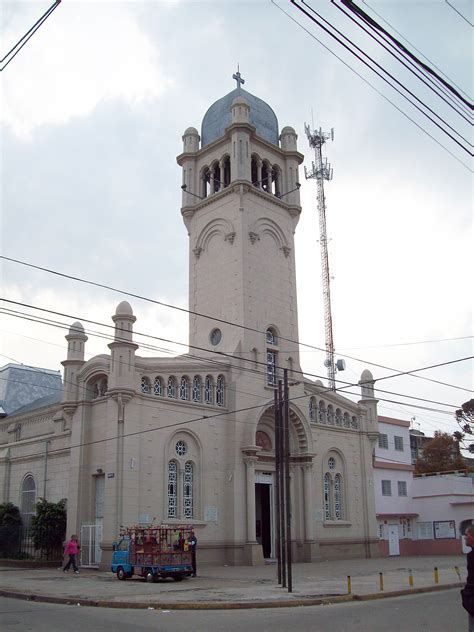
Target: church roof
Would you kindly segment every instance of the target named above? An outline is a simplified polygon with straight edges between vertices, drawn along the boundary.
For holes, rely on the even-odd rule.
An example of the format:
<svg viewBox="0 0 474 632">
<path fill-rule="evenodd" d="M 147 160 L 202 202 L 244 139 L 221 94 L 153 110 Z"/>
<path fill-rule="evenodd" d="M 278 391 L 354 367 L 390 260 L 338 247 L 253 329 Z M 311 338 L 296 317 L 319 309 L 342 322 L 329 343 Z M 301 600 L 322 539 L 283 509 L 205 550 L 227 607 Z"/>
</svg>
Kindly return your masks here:
<svg viewBox="0 0 474 632">
<path fill-rule="evenodd" d="M 272 108 L 265 102 L 261 99 L 246 91 L 240 85 L 244 82 L 240 77 L 240 72 L 233 76 L 237 80 L 238 86 L 232 91 L 212 104 L 204 116 L 201 127 L 201 148 L 224 136 L 225 128 L 231 124 L 231 106 L 233 101 L 238 97 L 244 97 L 250 107 L 250 123 L 256 127 L 256 131 L 259 136 L 273 144 L 278 146 L 279 135 L 278 130 L 278 120 Z"/>
<path fill-rule="evenodd" d="M 52 395 L 60 399 L 62 388 L 61 374 L 57 371 L 23 365 L 9 364 L 0 368 L 0 405 L 4 412 L 0 412 L 0 416 L 11 415 L 26 406 L 31 404 L 37 400 L 48 397 Z"/>
</svg>

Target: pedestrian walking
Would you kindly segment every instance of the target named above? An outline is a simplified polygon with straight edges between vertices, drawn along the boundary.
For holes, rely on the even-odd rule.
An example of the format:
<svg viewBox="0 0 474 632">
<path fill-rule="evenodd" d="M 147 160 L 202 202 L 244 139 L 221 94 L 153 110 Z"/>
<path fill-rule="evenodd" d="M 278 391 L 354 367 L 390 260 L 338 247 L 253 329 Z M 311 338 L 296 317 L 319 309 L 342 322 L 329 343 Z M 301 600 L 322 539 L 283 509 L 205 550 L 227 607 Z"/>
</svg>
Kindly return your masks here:
<svg viewBox="0 0 474 632">
<path fill-rule="evenodd" d="M 193 573 L 192 576 L 195 577 L 197 576 L 196 565 L 196 555 L 197 539 L 195 535 L 193 530 L 191 530 L 190 535 L 188 542 L 190 547 L 191 553 L 191 557 Z"/>
<path fill-rule="evenodd" d="M 72 564 L 75 575 L 80 573 L 76 561 L 76 557 L 80 549 L 77 535 L 72 535 L 70 540 L 67 543 L 65 547 L 64 554 L 69 558 L 63 569 L 63 573 L 67 573 Z"/>
<path fill-rule="evenodd" d="M 467 555 L 467 578 L 465 587 L 461 590 L 462 604 L 468 613 L 468 632 L 474 632 L 474 524 L 472 524 L 465 529 L 465 541 L 467 546 L 471 547 L 471 551 Z"/>
</svg>

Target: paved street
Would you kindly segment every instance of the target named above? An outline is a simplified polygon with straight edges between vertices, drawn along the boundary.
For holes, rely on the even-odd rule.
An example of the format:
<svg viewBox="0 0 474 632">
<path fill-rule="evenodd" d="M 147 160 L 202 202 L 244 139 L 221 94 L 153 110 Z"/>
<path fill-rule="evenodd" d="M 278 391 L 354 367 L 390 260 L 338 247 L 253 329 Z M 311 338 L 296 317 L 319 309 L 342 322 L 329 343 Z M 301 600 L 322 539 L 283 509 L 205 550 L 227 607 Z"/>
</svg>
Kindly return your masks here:
<svg viewBox="0 0 474 632">
<path fill-rule="evenodd" d="M 460 604 L 459 590 L 452 589 L 440 592 L 364 602 L 292 608 L 252 610 L 188 611 L 132 610 L 71 606 L 27 602 L 14 599 L 0 598 L 0 629 L 4 632 L 54 632 L 63 630 L 97 632 L 112 629 L 116 632 L 139 630 L 154 630 L 161 632 L 263 632 L 370 632 L 462 632 L 467 629 L 466 616 Z"/>
</svg>

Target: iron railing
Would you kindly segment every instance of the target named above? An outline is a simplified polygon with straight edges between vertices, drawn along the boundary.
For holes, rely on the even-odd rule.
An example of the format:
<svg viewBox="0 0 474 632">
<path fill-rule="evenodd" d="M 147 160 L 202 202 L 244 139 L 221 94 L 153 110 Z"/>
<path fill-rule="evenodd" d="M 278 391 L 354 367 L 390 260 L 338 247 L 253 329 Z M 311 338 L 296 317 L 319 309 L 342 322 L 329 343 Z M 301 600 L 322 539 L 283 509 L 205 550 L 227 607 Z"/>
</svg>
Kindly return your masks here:
<svg viewBox="0 0 474 632">
<path fill-rule="evenodd" d="M 0 558 L 7 559 L 17 559 L 45 561 L 50 561 L 61 560 L 63 557 L 63 542 L 65 533 L 60 542 L 51 541 L 51 530 L 45 528 L 43 529 L 37 527 L 13 525 L 0 527 Z"/>
</svg>

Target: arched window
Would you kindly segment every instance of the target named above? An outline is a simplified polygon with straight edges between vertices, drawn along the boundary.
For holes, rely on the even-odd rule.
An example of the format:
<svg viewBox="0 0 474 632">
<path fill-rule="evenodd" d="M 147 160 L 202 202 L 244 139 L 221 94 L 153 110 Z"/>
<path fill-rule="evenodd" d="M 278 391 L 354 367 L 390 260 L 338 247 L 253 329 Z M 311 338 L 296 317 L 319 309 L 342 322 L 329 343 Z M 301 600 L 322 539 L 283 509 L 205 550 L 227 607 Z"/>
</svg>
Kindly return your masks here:
<svg viewBox="0 0 474 632">
<path fill-rule="evenodd" d="M 276 374 L 277 368 L 277 351 L 276 347 L 278 343 L 276 332 L 271 326 L 266 331 L 266 370 L 267 386 L 276 386 L 277 380 Z"/>
<path fill-rule="evenodd" d="M 163 395 L 163 383 L 161 377 L 157 376 L 156 376 L 154 380 L 153 391 L 154 395 L 161 396 Z"/>
<path fill-rule="evenodd" d="M 334 410 L 332 406 L 333 405 L 328 405 L 327 410 L 327 420 L 328 424 L 334 425 Z"/>
<path fill-rule="evenodd" d="M 214 382 L 212 376 L 208 375 L 205 379 L 204 400 L 206 404 L 213 404 L 214 402 Z"/>
<path fill-rule="evenodd" d="M 342 412 L 338 407 L 335 412 L 335 425 L 340 426 L 342 426 Z"/>
<path fill-rule="evenodd" d="M 316 401 L 314 397 L 311 397 L 309 401 L 309 415 L 310 421 L 314 423 L 315 422 L 317 421 L 316 416 Z"/>
<path fill-rule="evenodd" d="M 281 188 L 281 172 L 280 168 L 276 165 L 274 165 L 273 168 L 274 189 L 274 193 L 276 197 L 281 197 L 282 193 Z"/>
<path fill-rule="evenodd" d="M 182 376 L 180 381 L 179 396 L 180 400 L 188 400 L 189 398 L 189 392 L 188 379 L 186 376 Z"/>
<path fill-rule="evenodd" d="M 324 515 L 326 521 L 331 520 L 331 507 L 332 503 L 331 498 L 331 477 L 329 473 L 324 474 Z"/>
<path fill-rule="evenodd" d="M 355 429 L 357 429 L 359 427 L 359 423 L 357 418 L 356 416 L 352 416 L 351 423 L 351 427 Z"/>
<path fill-rule="evenodd" d="M 227 154 L 223 159 L 223 175 L 222 180 L 224 184 L 224 187 L 228 187 L 231 181 L 231 169 L 230 158 Z"/>
<path fill-rule="evenodd" d="M 201 197 L 205 198 L 206 197 L 210 194 L 210 172 L 209 167 L 205 167 L 201 173 Z"/>
<path fill-rule="evenodd" d="M 318 418 L 320 423 L 326 423 L 327 419 L 326 414 L 326 409 L 325 404 L 323 400 L 319 400 L 318 411 Z"/>
<path fill-rule="evenodd" d="M 149 378 L 145 376 L 141 378 L 141 392 L 147 394 L 151 393 L 151 386 Z"/>
<path fill-rule="evenodd" d="M 324 515 L 326 521 L 336 521 L 345 519 L 343 488 L 344 477 L 343 474 L 343 465 L 341 457 L 336 452 L 332 452 L 325 462 L 325 467 L 326 471 L 324 475 L 323 487 Z"/>
<path fill-rule="evenodd" d="M 334 516 L 335 520 L 343 520 L 343 499 L 342 495 L 343 491 L 342 486 L 342 477 L 340 473 L 337 473 L 334 478 Z"/>
<path fill-rule="evenodd" d="M 176 398 L 176 379 L 173 375 L 168 378 L 167 391 L 167 396 L 170 398 Z"/>
<path fill-rule="evenodd" d="M 211 167 L 212 171 L 211 172 L 212 184 L 213 184 L 211 193 L 218 192 L 223 186 L 221 175 L 221 169 L 217 160 Z"/>
<path fill-rule="evenodd" d="M 194 470 L 192 462 L 189 461 L 185 463 L 183 486 L 183 512 L 185 518 L 194 518 L 193 486 L 194 480 Z"/>
<path fill-rule="evenodd" d="M 103 376 L 97 376 L 90 381 L 88 385 L 88 389 L 91 394 L 92 399 L 96 399 L 105 395 L 107 391 L 108 387 L 108 382 L 106 376 L 102 375 Z"/>
<path fill-rule="evenodd" d="M 169 461 L 168 466 L 168 517 L 177 517 L 177 483 L 178 469 L 176 461 Z"/>
<path fill-rule="evenodd" d="M 350 421 L 350 417 L 348 413 L 346 411 L 343 416 L 343 426 L 347 428 L 349 428 L 351 424 Z"/>
<path fill-rule="evenodd" d="M 252 155 L 251 162 L 251 178 L 253 186 L 258 187 L 260 186 L 258 168 L 258 161 L 259 159 L 254 155 Z"/>
<path fill-rule="evenodd" d="M 219 406 L 224 406 L 225 402 L 225 381 L 223 376 L 219 375 L 217 379 L 216 388 L 216 404 Z"/>
<path fill-rule="evenodd" d="M 199 493 L 198 478 L 201 460 L 200 448 L 196 439 L 191 433 L 180 431 L 171 436 L 166 448 L 167 452 L 165 463 L 168 469 L 167 474 L 168 485 L 167 504 L 164 509 L 166 515 L 170 518 L 177 518 L 181 520 L 188 520 L 195 519 L 200 515 L 199 502 Z"/>
<path fill-rule="evenodd" d="M 35 481 L 32 475 L 28 474 L 23 480 L 21 487 L 21 496 L 20 503 L 22 520 L 25 526 L 29 526 L 32 518 L 35 514 L 36 504 L 36 486 Z"/>
<path fill-rule="evenodd" d="M 192 401 L 195 402 L 200 402 L 201 400 L 201 380 L 200 376 L 194 376 L 193 380 L 192 393 Z"/>
</svg>

